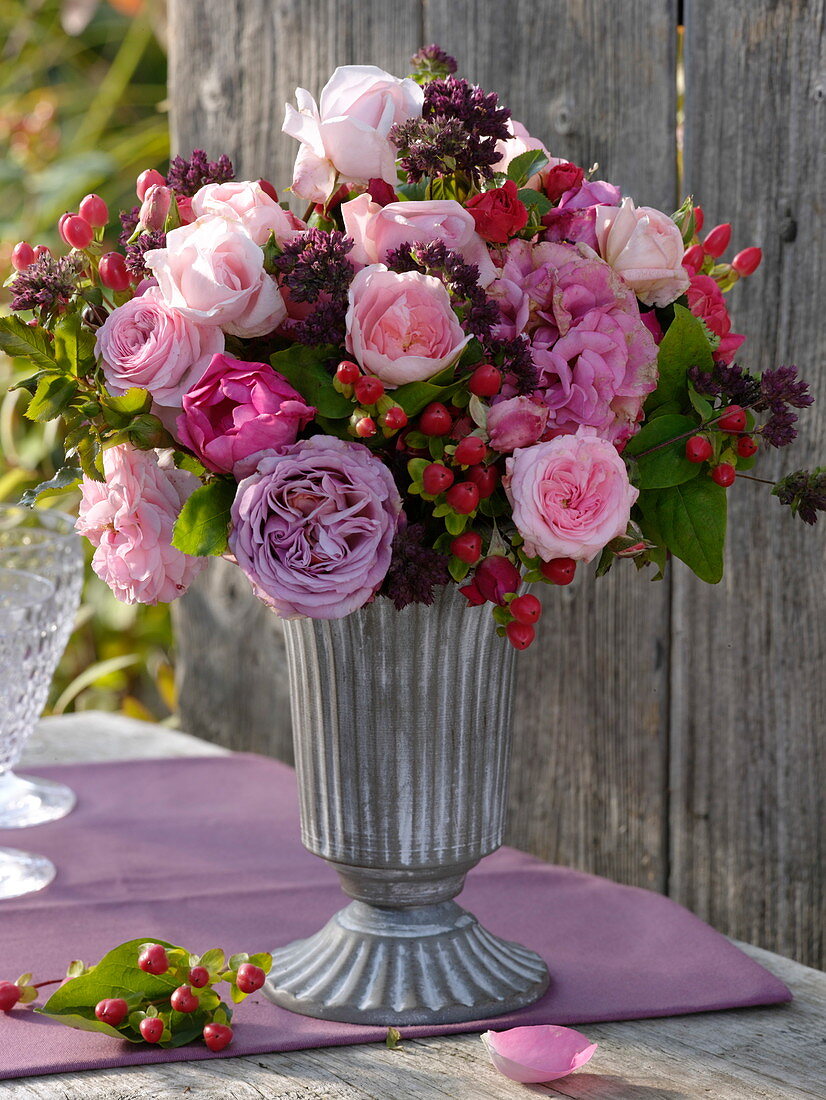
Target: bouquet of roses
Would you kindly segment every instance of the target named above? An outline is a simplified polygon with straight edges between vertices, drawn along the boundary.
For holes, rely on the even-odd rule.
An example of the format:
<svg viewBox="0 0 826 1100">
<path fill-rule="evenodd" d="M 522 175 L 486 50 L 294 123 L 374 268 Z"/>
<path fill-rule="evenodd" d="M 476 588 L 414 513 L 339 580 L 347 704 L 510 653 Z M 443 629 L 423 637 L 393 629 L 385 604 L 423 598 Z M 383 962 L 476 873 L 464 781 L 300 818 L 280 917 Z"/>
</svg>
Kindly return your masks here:
<svg viewBox="0 0 826 1100">
<path fill-rule="evenodd" d="M 152 169 L 137 179 L 138 207 L 122 215 L 121 252 L 103 245 L 109 212 L 90 194 L 58 227 L 70 251 L 59 259 L 22 241 L 13 252 L 12 316 L 0 319 L 0 347 L 33 360 L 28 417 L 64 420 L 67 464 L 29 497 L 82 485 L 78 529 L 96 545 L 93 567 L 121 600 L 154 603 L 181 595 L 212 554 L 231 557 L 246 574 L 256 594 L 282 616 L 342 617 L 381 595 L 403 606 L 433 600 L 435 587 L 456 582 L 471 605 L 492 602 L 498 630 L 520 649 L 530 644 L 542 604 L 522 586 L 533 581 L 568 584 L 579 562 L 596 561 L 598 575 L 626 556 L 660 574 L 672 554 L 710 583 L 722 577 L 727 489 L 752 466 L 759 450 L 792 442 L 797 412 L 812 401 L 794 366 L 752 375 L 732 360 L 744 337 L 733 333 L 723 293 L 760 264 L 760 250 L 750 246 L 726 263 L 731 226 L 716 226 L 701 239 L 703 211 L 689 199 L 673 216 L 636 204 L 612 184 L 552 154 L 490 94 L 456 76 L 456 62 L 434 45 L 413 57 L 413 76 L 401 80 L 373 66 L 339 67 L 316 100 L 300 88 L 282 129 L 300 142 L 291 190 L 310 205 L 299 219 L 266 180 L 236 182 L 228 158 L 175 157 L 165 178 Z M 826 470 L 794 472 L 773 487 L 779 499 L 810 524 L 826 502 Z"/>
</svg>

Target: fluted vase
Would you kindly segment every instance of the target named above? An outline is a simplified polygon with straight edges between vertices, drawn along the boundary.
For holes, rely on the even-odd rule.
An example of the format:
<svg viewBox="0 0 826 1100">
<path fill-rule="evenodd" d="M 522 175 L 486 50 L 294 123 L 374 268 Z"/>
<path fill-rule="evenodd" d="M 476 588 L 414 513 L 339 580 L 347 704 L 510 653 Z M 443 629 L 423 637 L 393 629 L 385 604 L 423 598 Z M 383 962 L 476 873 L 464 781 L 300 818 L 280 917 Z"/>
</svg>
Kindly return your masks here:
<svg viewBox="0 0 826 1100">
<path fill-rule="evenodd" d="M 275 950 L 265 992 L 273 1001 L 296 1012 L 326 1019 L 383 1025 L 461 1022 L 505 1013 L 534 1002 L 548 986 L 548 970 L 540 957 L 526 948 L 493 935 L 455 901 L 468 870 L 502 843 L 505 822 L 514 650 L 494 632 L 488 607 L 470 608 L 454 586 L 446 586 L 430 608 L 417 603 L 398 613 L 384 597 L 342 620 L 295 619 L 285 622 L 303 844 L 334 867 L 351 902 L 314 935 Z"/>
</svg>

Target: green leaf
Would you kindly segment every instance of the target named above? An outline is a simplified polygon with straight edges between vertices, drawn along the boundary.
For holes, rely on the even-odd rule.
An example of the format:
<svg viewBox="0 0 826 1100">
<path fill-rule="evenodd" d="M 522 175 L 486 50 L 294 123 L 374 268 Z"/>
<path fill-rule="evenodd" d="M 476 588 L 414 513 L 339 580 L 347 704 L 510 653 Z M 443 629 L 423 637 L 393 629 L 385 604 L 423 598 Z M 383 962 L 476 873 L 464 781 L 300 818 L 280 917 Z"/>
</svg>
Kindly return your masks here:
<svg viewBox="0 0 826 1100">
<path fill-rule="evenodd" d="M 40 327 L 31 327 L 16 316 L 0 317 L 0 348 L 11 357 L 21 357 L 30 359 L 41 369 L 54 371 L 56 365 L 53 351 L 44 329 Z"/>
<path fill-rule="evenodd" d="M 41 378 L 34 394 L 26 410 L 25 415 L 28 419 L 38 422 L 44 422 L 57 418 L 70 404 L 77 394 L 77 386 L 73 380 L 60 375 L 48 375 Z"/>
<path fill-rule="evenodd" d="M 666 446 L 661 446 L 667 441 L 694 431 L 697 427 L 696 420 L 685 416 L 669 414 L 658 417 L 646 424 L 637 435 L 629 441 L 626 450 L 631 457 L 637 457 L 635 482 L 640 489 L 657 489 L 681 484 L 695 478 L 700 470 L 700 464 L 689 462 L 685 455 L 686 439 L 682 438 Z M 654 447 L 660 447 L 648 454 L 643 453 Z"/>
<path fill-rule="evenodd" d="M 93 334 L 81 326 L 81 319 L 79 313 L 72 313 L 67 315 L 58 322 L 54 330 L 54 350 L 56 363 L 66 372 L 78 377 L 88 374 L 97 365 L 94 354 L 95 338 Z"/>
<path fill-rule="evenodd" d="M 223 950 L 218 948 L 213 948 L 205 952 L 198 961 L 198 965 L 204 966 L 208 970 L 217 972 L 223 969 L 225 965 L 225 955 Z"/>
<path fill-rule="evenodd" d="M 339 353 L 334 346 L 314 347 L 294 345 L 271 356 L 270 361 L 274 369 L 285 378 L 320 415 L 334 419 L 349 417 L 353 411 L 353 403 L 334 389 L 332 376 L 324 364 Z"/>
<path fill-rule="evenodd" d="M 27 507 L 32 507 L 40 496 L 54 496 L 64 492 L 76 485 L 82 475 L 82 470 L 78 466 L 68 465 L 60 468 L 52 478 L 39 484 L 35 487 L 27 490 L 21 495 L 20 504 Z"/>
<path fill-rule="evenodd" d="M 445 516 L 445 526 L 448 533 L 455 537 L 461 534 L 464 530 L 469 520 L 470 516 L 450 511 Z"/>
<path fill-rule="evenodd" d="M 547 155 L 540 150 L 529 150 L 514 158 L 507 167 L 507 178 L 515 182 L 519 188 L 527 183 L 529 179 L 549 163 Z"/>
<path fill-rule="evenodd" d="M 553 205 L 546 195 L 539 191 L 529 188 L 523 188 L 518 191 L 518 197 L 522 203 L 537 214 L 540 218 L 551 210 Z"/>
<path fill-rule="evenodd" d="M 428 180 L 425 178 L 415 183 L 406 183 L 398 184 L 395 189 L 398 194 L 405 200 L 412 201 L 421 201 L 425 199 L 428 185 Z"/>
<path fill-rule="evenodd" d="M 227 550 L 228 543 L 228 532 L 231 516 L 231 508 L 237 489 L 236 482 L 227 478 L 219 478 L 194 491 L 185 503 L 174 526 L 172 545 L 177 549 L 194 557 L 219 555 Z"/>
<path fill-rule="evenodd" d="M 136 1007 L 144 1000 L 168 997 L 177 985 L 177 979 L 169 972 L 163 975 L 148 974 L 136 966 L 140 945 L 148 941 L 143 937 L 118 946 L 106 954 L 94 968 L 62 985 L 37 1012 L 66 1025 L 84 1030 L 100 1032 L 133 1042 L 142 1042 L 140 1035 L 128 1027 L 118 1030 L 96 1019 L 93 1009 L 101 999 L 121 996 Z M 174 945 L 155 940 L 168 949 Z"/>
<path fill-rule="evenodd" d="M 142 414 L 149 413 L 152 403 L 152 398 L 148 391 L 135 387 L 128 390 L 124 395 L 108 398 L 102 408 L 103 415 L 107 423 L 114 428 L 126 428 L 134 418 Z"/>
<path fill-rule="evenodd" d="M 472 566 L 468 563 L 454 556 L 451 556 L 448 563 L 448 569 L 453 580 L 458 583 L 465 579 Z"/>
<path fill-rule="evenodd" d="M 677 486 L 640 493 L 639 503 L 645 518 L 650 520 L 666 547 L 689 567 L 701 579 L 709 583 L 719 583 L 723 574 L 723 555 L 726 531 L 727 503 L 726 490 L 705 476 Z"/>
<path fill-rule="evenodd" d="M 657 362 L 659 375 L 657 388 L 647 399 L 645 408 L 647 414 L 667 402 L 676 401 L 680 403 L 680 410 L 685 409 L 688 400 L 687 387 L 687 372 L 693 365 L 705 370 L 711 370 L 713 365 L 712 351 L 701 322 L 682 306 L 674 305 L 674 318 L 660 343 Z"/>
<path fill-rule="evenodd" d="M 408 383 L 393 391 L 393 398 L 403 409 L 409 418 L 418 414 L 429 404 L 436 401 L 444 402 L 462 386 L 462 379 L 445 386 L 434 384 L 432 380 Z"/>
<path fill-rule="evenodd" d="M 397 1028 L 390 1026 L 387 1030 L 386 1038 L 385 1042 L 387 1047 L 392 1050 L 397 1049 L 402 1038 L 401 1033 Z"/>
</svg>

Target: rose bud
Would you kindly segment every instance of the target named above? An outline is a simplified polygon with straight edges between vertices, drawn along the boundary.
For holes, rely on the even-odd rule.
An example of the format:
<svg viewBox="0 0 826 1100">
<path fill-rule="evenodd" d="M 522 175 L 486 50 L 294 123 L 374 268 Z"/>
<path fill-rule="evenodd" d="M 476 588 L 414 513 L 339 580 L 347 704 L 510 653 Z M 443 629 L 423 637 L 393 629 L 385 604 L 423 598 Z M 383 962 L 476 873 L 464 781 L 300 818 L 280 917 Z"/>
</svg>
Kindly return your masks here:
<svg viewBox="0 0 826 1100">
<path fill-rule="evenodd" d="M 172 193 L 170 188 L 162 184 L 153 184 L 146 191 L 140 211 L 139 220 L 144 229 L 152 231 L 163 231 L 171 205 Z"/>
<path fill-rule="evenodd" d="M 731 263 L 732 268 L 742 277 L 747 277 L 753 274 L 762 261 L 762 251 L 759 247 L 751 246 L 738 253 L 734 258 Z"/>
<path fill-rule="evenodd" d="M 477 232 L 483 239 L 492 243 L 507 243 L 510 237 L 524 228 L 528 220 L 528 210 L 519 199 L 516 184 L 510 179 L 503 186 L 474 196 L 466 202 L 465 206 L 473 217 Z"/>
<path fill-rule="evenodd" d="M 706 237 L 703 243 L 703 248 L 706 254 L 718 259 L 725 252 L 729 245 L 731 237 L 731 225 L 728 223 L 724 223 L 713 228 Z"/>
<path fill-rule="evenodd" d="M 551 202 L 557 202 L 565 192 L 577 188 L 582 184 L 584 176 L 582 168 L 569 162 L 564 162 L 547 170 L 545 177 L 544 189 L 547 197 Z"/>
<path fill-rule="evenodd" d="M 683 255 L 682 265 L 691 275 L 695 275 L 701 270 L 705 257 L 703 246 L 699 244 L 695 244 L 688 248 Z"/>
</svg>

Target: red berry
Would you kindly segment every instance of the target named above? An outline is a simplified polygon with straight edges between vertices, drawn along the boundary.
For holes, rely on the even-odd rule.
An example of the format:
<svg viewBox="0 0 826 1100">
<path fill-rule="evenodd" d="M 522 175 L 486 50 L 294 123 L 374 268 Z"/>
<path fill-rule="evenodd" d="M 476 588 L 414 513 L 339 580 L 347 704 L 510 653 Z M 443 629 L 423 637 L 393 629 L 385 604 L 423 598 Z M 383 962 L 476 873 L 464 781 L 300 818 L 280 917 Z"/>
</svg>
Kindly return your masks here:
<svg viewBox="0 0 826 1100">
<path fill-rule="evenodd" d="M 138 960 L 138 965 L 141 970 L 148 973 L 158 975 L 164 974 L 169 968 L 169 962 L 164 947 L 158 944 L 149 944 L 140 954 Z"/>
<path fill-rule="evenodd" d="M 532 644 L 535 638 L 535 630 L 531 625 L 517 621 L 511 621 L 505 628 L 507 637 L 512 646 L 519 650 L 523 650 Z"/>
<path fill-rule="evenodd" d="M 171 1007 L 175 1010 L 182 1013 L 190 1013 L 196 1010 L 199 1006 L 199 1000 L 188 985 L 182 985 L 174 990 L 170 998 Z"/>
<path fill-rule="evenodd" d="M 730 405 L 724 412 L 716 422 L 716 427 L 725 432 L 740 432 L 745 429 L 747 420 L 745 412 L 739 405 Z"/>
<path fill-rule="evenodd" d="M 130 278 L 123 255 L 116 252 L 110 252 L 102 256 L 99 262 L 99 275 L 101 283 L 108 288 L 115 291 L 126 291 L 130 285 Z"/>
<path fill-rule="evenodd" d="M 142 172 L 138 177 L 136 183 L 136 190 L 137 196 L 142 202 L 149 187 L 155 185 L 165 185 L 166 182 L 161 173 L 154 169 L 149 169 Z"/>
<path fill-rule="evenodd" d="M 762 250 L 758 247 L 754 246 L 750 246 L 735 255 L 731 263 L 732 268 L 742 277 L 747 277 L 753 274 L 762 261 Z"/>
<path fill-rule="evenodd" d="M 736 474 L 735 468 L 730 463 L 721 463 L 711 470 L 711 476 L 715 483 L 725 488 L 731 486 L 735 480 Z"/>
<path fill-rule="evenodd" d="M 34 250 L 36 260 L 47 258 L 51 256 L 51 251 L 46 245 L 37 245 Z"/>
<path fill-rule="evenodd" d="M 449 489 L 446 494 L 446 501 L 458 514 L 470 514 L 477 508 L 480 497 L 479 491 L 475 484 L 469 481 L 464 481 L 456 484 Z"/>
<path fill-rule="evenodd" d="M 499 473 L 495 466 L 486 466 L 476 465 L 468 469 L 466 473 L 466 478 L 475 485 L 479 491 L 480 499 L 486 499 L 490 497 L 496 489 L 499 482 Z"/>
<path fill-rule="evenodd" d="M 251 963 L 247 963 L 240 965 L 237 971 L 236 982 L 237 987 L 243 992 L 249 994 L 254 993 L 264 985 L 266 979 L 266 975 L 263 969 Z"/>
<path fill-rule="evenodd" d="M 22 241 L 15 245 L 12 251 L 11 258 L 12 265 L 17 272 L 26 270 L 35 260 L 35 250 L 28 242 Z"/>
<path fill-rule="evenodd" d="M 481 556 L 482 550 L 482 538 L 477 532 L 466 532 L 453 539 L 450 548 L 452 554 L 461 560 L 471 565 L 475 564 Z"/>
<path fill-rule="evenodd" d="M 375 422 L 371 417 L 362 417 L 356 422 L 355 427 L 356 434 L 361 438 L 370 438 L 376 435 L 377 429 Z"/>
<path fill-rule="evenodd" d="M 278 197 L 277 192 L 272 183 L 264 179 L 259 179 L 257 182 L 262 191 L 270 197 L 274 202 L 278 202 Z"/>
<path fill-rule="evenodd" d="M 119 1026 L 128 1015 L 129 1009 L 126 1001 L 121 998 L 106 998 L 97 1003 L 95 1010 L 95 1015 L 97 1019 L 115 1028 Z"/>
<path fill-rule="evenodd" d="M 205 1025 L 202 1033 L 205 1042 L 209 1049 L 214 1052 L 218 1052 L 224 1049 L 231 1041 L 233 1037 L 233 1031 L 229 1026 L 213 1023 Z"/>
<path fill-rule="evenodd" d="M 755 440 L 751 436 L 745 435 L 738 439 L 736 447 L 738 455 L 744 458 L 750 458 L 757 452 L 758 446 Z"/>
<path fill-rule="evenodd" d="M 368 406 L 373 405 L 384 395 L 384 385 L 378 378 L 371 376 L 362 376 L 355 382 L 354 391 L 356 399 L 360 404 Z"/>
<path fill-rule="evenodd" d="M 471 375 L 468 384 L 468 388 L 472 394 L 482 397 L 495 395 L 499 392 L 502 382 L 501 372 L 493 364 L 483 364 L 475 369 Z"/>
<path fill-rule="evenodd" d="M 398 404 L 390 407 L 380 420 L 387 429 L 391 431 L 396 431 L 405 427 L 408 422 L 408 417 L 404 410 Z"/>
<path fill-rule="evenodd" d="M 91 225 L 82 217 L 78 215 L 72 215 L 64 221 L 62 228 L 62 235 L 67 244 L 72 248 L 80 250 L 85 249 L 92 241 L 94 234 Z"/>
<path fill-rule="evenodd" d="M 428 405 L 423 411 L 419 420 L 419 430 L 427 436 L 443 436 L 449 433 L 453 423 L 451 415 L 446 406 L 437 401 Z"/>
<path fill-rule="evenodd" d="M 537 597 L 531 594 L 527 594 L 519 596 L 510 603 L 509 608 L 514 617 L 519 623 L 531 625 L 538 621 L 542 613 L 542 607 L 541 603 Z"/>
<path fill-rule="evenodd" d="M 469 435 L 460 441 L 456 448 L 454 455 L 454 460 L 461 465 L 473 466 L 483 462 L 487 452 L 486 444 L 479 436 Z"/>
<path fill-rule="evenodd" d="M 7 1012 L 11 1010 L 20 998 L 21 994 L 19 987 L 14 983 L 10 981 L 0 981 L 0 1011 Z"/>
<path fill-rule="evenodd" d="M 567 585 L 571 583 L 574 578 L 577 565 L 576 561 L 570 558 L 557 558 L 550 561 L 541 563 L 540 568 L 542 575 L 553 583 L 559 585 Z"/>
<path fill-rule="evenodd" d="M 203 988 L 209 983 L 210 975 L 208 969 L 202 966 L 196 966 L 190 969 L 188 977 L 189 985 L 195 988 Z"/>
<path fill-rule="evenodd" d="M 336 373 L 336 377 L 340 383 L 353 385 L 361 376 L 360 369 L 356 363 L 346 360 L 339 363 Z"/>
<path fill-rule="evenodd" d="M 706 237 L 703 243 L 703 248 L 706 254 L 718 259 L 725 252 L 729 245 L 731 237 L 731 225 L 728 223 L 724 223 L 713 228 Z"/>
<path fill-rule="evenodd" d="M 423 469 L 422 482 L 425 493 L 435 496 L 449 489 L 454 481 L 454 473 L 441 463 L 432 463 Z"/>
<path fill-rule="evenodd" d="M 705 256 L 703 248 L 700 244 L 696 244 L 687 249 L 683 255 L 682 264 L 683 267 L 690 270 L 693 274 L 697 274 L 700 270 L 703 264 Z"/>
<path fill-rule="evenodd" d="M 163 1021 L 158 1017 L 146 1017 L 139 1023 L 139 1030 L 142 1037 L 146 1042 L 153 1043 L 157 1043 L 161 1038 L 164 1028 Z"/>
<path fill-rule="evenodd" d="M 694 208 L 695 232 L 699 234 L 703 228 L 704 220 L 704 213 L 702 207 L 699 205 L 695 205 Z"/>
<path fill-rule="evenodd" d="M 66 244 L 68 243 L 64 235 L 64 228 L 65 224 L 70 217 L 75 216 L 70 212 L 65 212 L 59 217 L 58 224 L 58 230 L 59 234 Z"/>
<path fill-rule="evenodd" d="M 79 205 L 79 215 L 85 219 L 92 227 L 97 228 L 103 227 L 107 225 L 109 218 L 109 214 L 107 206 L 103 199 L 93 193 L 85 196 Z"/>
<path fill-rule="evenodd" d="M 711 456 L 713 452 L 713 448 L 709 440 L 704 435 L 694 435 L 686 442 L 685 454 L 688 461 L 699 464 L 708 460 Z"/>
</svg>

